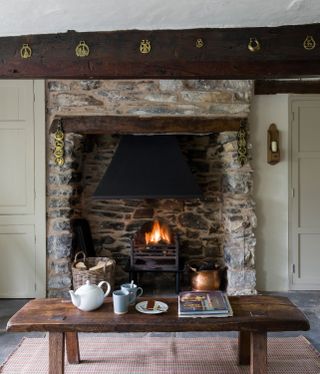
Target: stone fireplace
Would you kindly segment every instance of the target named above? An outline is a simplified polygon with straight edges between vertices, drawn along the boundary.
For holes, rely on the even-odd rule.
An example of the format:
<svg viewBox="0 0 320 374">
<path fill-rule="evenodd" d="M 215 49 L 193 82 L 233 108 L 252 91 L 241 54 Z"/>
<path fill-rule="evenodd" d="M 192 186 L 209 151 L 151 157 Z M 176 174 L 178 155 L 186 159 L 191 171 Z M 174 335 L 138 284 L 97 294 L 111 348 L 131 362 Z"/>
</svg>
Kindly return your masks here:
<svg viewBox="0 0 320 374">
<path fill-rule="evenodd" d="M 199 135 L 187 134 L 177 136 L 180 147 L 203 193 L 203 199 L 132 199 L 94 200 L 92 196 L 112 158 L 120 140 L 120 135 L 84 135 L 74 132 L 65 135 L 65 164 L 61 167 L 55 165 L 53 154 L 53 135 L 48 135 L 48 208 L 48 297 L 65 296 L 71 285 L 70 258 L 72 243 L 71 219 L 82 217 L 87 219 L 90 225 L 97 255 L 112 255 L 117 263 L 116 284 L 128 280 L 128 274 L 124 269 L 130 255 L 130 239 L 145 223 L 157 219 L 163 219 L 179 235 L 180 255 L 183 261 L 203 257 L 212 257 L 228 266 L 228 294 L 249 294 L 255 292 L 255 280 L 254 257 L 255 239 L 253 230 L 256 225 L 256 219 L 252 197 L 252 170 L 249 162 L 241 167 L 237 160 L 237 132 L 225 132 Z M 186 122 L 190 116 L 224 116 L 244 118 L 248 116 L 253 85 L 251 81 L 167 80 L 127 81 L 55 81 L 47 81 L 47 119 L 48 129 L 55 115 L 99 115 L 103 114 L 149 116 L 185 116 Z M 171 274 L 163 274 L 169 279 Z"/>
</svg>

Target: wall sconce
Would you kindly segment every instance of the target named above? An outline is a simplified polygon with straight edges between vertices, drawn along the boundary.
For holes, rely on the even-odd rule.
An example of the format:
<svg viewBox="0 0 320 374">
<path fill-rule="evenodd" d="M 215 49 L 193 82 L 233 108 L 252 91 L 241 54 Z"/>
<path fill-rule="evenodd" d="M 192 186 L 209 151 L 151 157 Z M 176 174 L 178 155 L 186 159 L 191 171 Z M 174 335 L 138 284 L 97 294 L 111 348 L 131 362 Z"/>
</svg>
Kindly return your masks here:
<svg viewBox="0 0 320 374">
<path fill-rule="evenodd" d="M 272 165 L 273 165 L 277 164 L 280 160 L 279 138 L 279 132 L 275 124 L 271 124 L 269 127 L 268 131 L 267 146 L 268 146 L 267 151 L 267 162 Z"/>
</svg>

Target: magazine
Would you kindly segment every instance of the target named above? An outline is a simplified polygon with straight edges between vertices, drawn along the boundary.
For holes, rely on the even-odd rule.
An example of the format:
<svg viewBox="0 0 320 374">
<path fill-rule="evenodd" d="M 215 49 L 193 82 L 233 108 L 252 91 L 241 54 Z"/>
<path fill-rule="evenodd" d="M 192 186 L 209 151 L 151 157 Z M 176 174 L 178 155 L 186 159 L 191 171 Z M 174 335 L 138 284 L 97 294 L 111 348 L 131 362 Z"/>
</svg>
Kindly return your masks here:
<svg viewBox="0 0 320 374">
<path fill-rule="evenodd" d="M 181 317 L 225 317 L 232 316 L 233 312 L 227 296 L 224 292 L 220 291 L 184 291 L 179 294 L 178 299 L 178 315 Z"/>
</svg>

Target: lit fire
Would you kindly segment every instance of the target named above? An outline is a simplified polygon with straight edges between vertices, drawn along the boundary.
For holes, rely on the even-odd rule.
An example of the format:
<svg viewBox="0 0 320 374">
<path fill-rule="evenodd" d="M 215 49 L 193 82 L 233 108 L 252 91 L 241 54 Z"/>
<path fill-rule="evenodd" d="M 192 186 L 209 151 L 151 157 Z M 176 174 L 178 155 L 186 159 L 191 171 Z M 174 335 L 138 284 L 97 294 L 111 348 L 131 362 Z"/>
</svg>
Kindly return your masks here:
<svg viewBox="0 0 320 374">
<path fill-rule="evenodd" d="M 155 220 L 152 227 L 151 231 L 145 233 L 145 241 L 147 245 L 153 245 L 158 244 L 162 242 L 163 243 L 170 244 L 171 242 L 171 237 L 169 229 L 166 225 L 161 225 L 159 221 Z"/>
</svg>

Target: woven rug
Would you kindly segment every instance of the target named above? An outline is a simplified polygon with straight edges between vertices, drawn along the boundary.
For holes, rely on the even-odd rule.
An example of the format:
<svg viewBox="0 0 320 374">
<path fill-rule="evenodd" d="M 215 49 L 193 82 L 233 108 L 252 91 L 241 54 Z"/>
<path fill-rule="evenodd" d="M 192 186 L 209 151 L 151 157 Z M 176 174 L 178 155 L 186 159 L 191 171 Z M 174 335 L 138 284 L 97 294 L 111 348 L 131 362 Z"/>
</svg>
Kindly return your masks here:
<svg viewBox="0 0 320 374">
<path fill-rule="evenodd" d="M 237 339 L 224 337 L 196 338 L 154 337 L 147 336 L 142 338 L 117 336 L 110 337 L 80 336 L 80 345 L 81 365 L 70 365 L 66 363 L 65 374 L 77 374 L 81 373 L 90 374 L 155 374 L 159 373 L 190 374 L 206 374 L 213 373 L 218 374 L 249 373 L 249 367 L 241 367 L 237 365 Z M 303 336 L 293 338 L 268 338 L 268 374 L 320 374 L 320 361 L 319 354 Z M 48 367 L 48 342 L 46 338 L 25 338 L 0 370 L 1 373 L 16 374 L 38 374 L 47 373 Z"/>
</svg>

